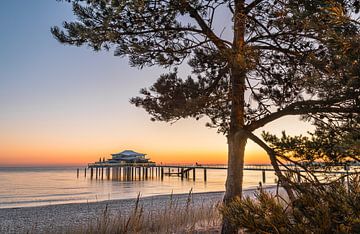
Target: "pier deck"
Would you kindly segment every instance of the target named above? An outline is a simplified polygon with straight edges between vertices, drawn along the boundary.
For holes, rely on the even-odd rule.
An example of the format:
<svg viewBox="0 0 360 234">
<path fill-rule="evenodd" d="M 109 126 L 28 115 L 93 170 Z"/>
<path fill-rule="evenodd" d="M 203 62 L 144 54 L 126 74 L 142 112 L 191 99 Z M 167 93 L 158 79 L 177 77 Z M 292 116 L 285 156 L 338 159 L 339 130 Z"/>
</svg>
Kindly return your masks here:
<svg viewBox="0 0 360 234">
<path fill-rule="evenodd" d="M 220 165 L 192 164 L 194 165 L 186 164 L 166 164 L 144 163 L 108 163 L 100 162 L 98 163 L 89 163 L 87 168 L 84 169 L 84 174 L 86 178 L 86 169 L 90 170 L 90 178 L 113 180 L 125 180 L 129 181 L 134 180 L 142 180 L 152 178 L 158 178 L 162 179 L 166 176 L 176 176 L 182 179 L 188 179 L 192 178 L 195 182 L 197 174 L 196 171 L 202 170 L 203 174 L 202 179 L 206 182 L 208 177 L 207 172 L 209 170 L 227 170 L 227 165 Z M 266 179 L 266 172 L 273 172 L 275 171 L 271 165 L 257 164 L 248 164 L 244 166 L 244 170 L 255 171 L 262 171 L 262 182 L 265 183 Z M 349 171 L 328 171 L 318 170 L 313 172 L 317 173 L 338 174 L 344 174 L 349 175 Z M 306 172 L 298 167 L 293 167 L 298 174 Z M 281 171 L 287 171 L 286 168 L 282 168 Z M 79 169 L 77 169 L 77 175 L 79 178 Z"/>
</svg>

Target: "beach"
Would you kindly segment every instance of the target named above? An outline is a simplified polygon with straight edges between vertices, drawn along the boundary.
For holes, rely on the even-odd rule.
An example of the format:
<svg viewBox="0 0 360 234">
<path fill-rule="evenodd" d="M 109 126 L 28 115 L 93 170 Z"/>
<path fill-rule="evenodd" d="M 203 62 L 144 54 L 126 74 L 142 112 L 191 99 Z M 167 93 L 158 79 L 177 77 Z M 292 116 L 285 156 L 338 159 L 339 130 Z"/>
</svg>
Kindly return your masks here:
<svg viewBox="0 0 360 234">
<path fill-rule="evenodd" d="M 64 228 L 78 227 L 92 222 L 101 216 L 107 206 L 110 215 L 115 215 L 119 213 L 126 215 L 134 209 L 136 199 L 125 199 L 123 200 L 113 200 L 97 202 L 53 205 L 35 207 L 13 208 L 8 208 L 0 209 L 0 233 L 25 233 L 29 231 L 32 233 L 47 233 L 54 230 L 60 230 Z M 146 212 L 156 212 L 168 206 L 171 199 L 180 206 L 185 205 L 190 194 L 177 194 L 175 195 L 165 195 L 146 197 L 140 199 L 140 203 Z M 209 193 L 199 193 L 191 194 L 191 206 L 196 207 L 211 205 L 220 202 L 223 196 L 223 192 L 211 192 Z"/>
<path fill-rule="evenodd" d="M 122 199 L 118 200 L 114 200 L 86 203 L 80 203 L 40 206 L 36 207 L 8 208 L 0 209 L 0 233 L 27 233 L 25 232 L 36 233 L 61 232 L 65 229 L 70 231 L 89 224 L 93 223 L 99 219 L 106 208 L 110 216 L 119 215 L 125 216 L 134 210 L 136 199 Z M 140 198 L 140 204 L 143 208 L 145 212 L 159 212 L 169 206 L 170 203 L 176 203 L 178 207 L 182 207 L 189 203 L 191 207 L 195 209 L 203 207 L 215 206 L 221 202 L 224 192 L 220 191 L 218 192 L 196 193 L 190 195 L 189 201 L 189 194 L 181 194 L 153 196 Z M 257 189 L 248 189 L 244 191 L 244 196 L 252 196 Z M 275 191 L 275 187 L 268 187 L 266 190 Z"/>
</svg>

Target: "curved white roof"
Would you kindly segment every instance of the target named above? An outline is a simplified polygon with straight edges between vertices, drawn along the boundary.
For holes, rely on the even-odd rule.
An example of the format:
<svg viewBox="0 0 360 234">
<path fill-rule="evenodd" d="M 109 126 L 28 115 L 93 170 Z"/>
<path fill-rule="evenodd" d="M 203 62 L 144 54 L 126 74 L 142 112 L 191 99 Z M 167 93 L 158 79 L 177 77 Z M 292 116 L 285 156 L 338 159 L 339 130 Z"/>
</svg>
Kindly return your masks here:
<svg viewBox="0 0 360 234">
<path fill-rule="evenodd" d="M 110 155 L 114 156 L 116 155 L 129 156 L 143 156 L 147 154 L 138 153 L 132 150 L 125 150 L 123 151 L 118 153 L 112 154 Z"/>
</svg>

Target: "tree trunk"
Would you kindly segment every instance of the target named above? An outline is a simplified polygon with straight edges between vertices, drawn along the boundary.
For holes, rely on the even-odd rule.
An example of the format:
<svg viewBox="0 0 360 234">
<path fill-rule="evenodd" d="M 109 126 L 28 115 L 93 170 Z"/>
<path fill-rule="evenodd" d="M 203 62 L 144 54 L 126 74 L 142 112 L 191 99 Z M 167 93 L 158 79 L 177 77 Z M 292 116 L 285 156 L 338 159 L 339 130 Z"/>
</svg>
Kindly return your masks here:
<svg viewBox="0 0 360 234">
<path fill-rule="evenodd" d="M 228 164 L 226 185 L 226 190 L 224 198 L 224 205 L 232 201 L 234 198 L 243 196 L 242 195 L 243 171 L 244 163 L 244 159 L 245 147 L 247 142 L 247 138 L 244 134 L 236 133 L 228 136 Z M 237 233 L 237 228 L 231 225 L 228 219 L 223 218 L 222 233 Z"/>
<path fill-rule="evenodd" d="M 234 134 L 228 137 L 228 167 L 227 171 L 226 190 L 224 198 L 224 202 L 228 202 L 232 200 L 236 197 L 241 196 L 242 192 L 243 175 L 244 159 L 245 148 L 247 140 L 246 136 L 242 134 Z"/>
<path fill-rule="evenodd" d="M 232 52 L 233 52 L 231 60 L 230 58 L 231 75 L 231 93 L 230 91 L 231 105 L 230 128 L 227 138 L 228 140 L 228 165 L 226 185 L 226 190 L 224 198 L 224 205 L 232 201 L 234 198 L 242 196 L 243 169 L 244 165 L 244 156 L 247 137 L 242 130 L 244 128 L 245 110 L 245 88 L 246 72 L 245 45 L 244 36 L 245 38 L 245 16 L 244 12 L 245 2 L 244 0 L 235 0 L 234 27 L 234 35 Z M 237 233 L 237 229 L 225 218 L 223 218 L 222 233 Z"/>
<path fill-rule="evenodd" d="M 230 92 L 231 108 L 229 132 L 227 137 L 228 141 L 228 167 L 226 185 L 226 191 L 224 201 L 226 203 L 234 198 L 242 195 L 243 168 L 244 162 L 244 155 L 247 137 L 242 130 L 244 128 L 245 110 L 245 92 L 246 88 L 245 84 L 246 76 L 245 42 L 244 40 L 245 34 L 245 20 L 244 9 L 245 1 L 235 1 L 234 26 L 234 33 L 233 46 L 232 50 L 233 54 L 230 62 L 231 74 L 230 72 L 231 88 Z"/>
</svg>

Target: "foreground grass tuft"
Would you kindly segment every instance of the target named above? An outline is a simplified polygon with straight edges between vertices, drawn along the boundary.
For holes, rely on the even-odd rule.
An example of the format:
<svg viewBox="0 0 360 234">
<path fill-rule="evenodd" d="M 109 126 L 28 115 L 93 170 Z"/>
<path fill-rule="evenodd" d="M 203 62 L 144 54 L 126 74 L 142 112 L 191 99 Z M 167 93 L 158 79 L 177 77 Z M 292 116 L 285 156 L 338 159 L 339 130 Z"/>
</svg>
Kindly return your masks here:
<svg viewBox="0 0 360 234">
<path fill-rule="evenodd" d="M 204 203 L 195 205 L 192 201 L 192 195 L 190 191 L 185 204 L 181 204 L 171 196 L 168 203 L 165 207 L 161 207 L 157 210 L 145 210 L 141 204 L 140 195 L 136 200 L 132 211 L 125 215 L 120 213 L 114 214 L 110 214 L 108 207 L 106 207 L 100 216 L 92 223 L 82 226 L 60 231 L 62 233 L 86 233 L 90 234 L 95 233 L 176 233 L 217 233 L 221 222 L 221 218 L 218 209 L 218 204 L 210 205 Z"/>
</svg>

